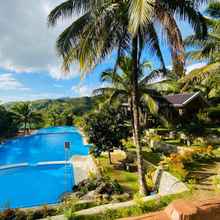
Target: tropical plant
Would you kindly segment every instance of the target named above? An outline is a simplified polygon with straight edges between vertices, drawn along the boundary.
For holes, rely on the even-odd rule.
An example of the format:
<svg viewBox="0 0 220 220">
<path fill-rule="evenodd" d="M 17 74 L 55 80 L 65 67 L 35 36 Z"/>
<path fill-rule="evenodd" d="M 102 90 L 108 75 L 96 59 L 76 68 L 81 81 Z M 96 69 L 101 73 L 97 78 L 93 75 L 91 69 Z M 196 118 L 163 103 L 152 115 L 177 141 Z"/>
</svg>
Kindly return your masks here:
<svg viewBox="0 0 220 220">
<path fill-rule="evenodd" d="M 39 124 L 37 123 L 41 122 L 42 118 L 40 113 L 33 111 L 31 104 L 27 103 L 20 103 L 14 106 L 13 106 L 12 110 L 15 114 L 15 116 L 17 123 L 23 126 L 24 132 L 24 133 L 28 133 L 28 130 L 31 129 L 31 124 Z"/>
<path fill-rule="evenodd" d="M 109 86 L 103 87 L 95 90 L 92 92 L 96 95 L 101 95 L 106 97 L 106 102 L 102 102 L 101 105 L 107 102 L 111 104 L 118 101 L 125 104 L 128 103 L 128 108 L 133 116 L 132 110 L 133 112 L 132 99 L 132 86 L 131 82 L 132 70 L 131 72 L 132 61 L 131 57 L 123 57 L 119 58 L 117 69 L 109 69 L 101 74 L 101 80 Z M 158 76 L 161 75 L 161 71 L 153 71 L 146 76 L 145 72 L 147 68 L 151 69 L 151 65 L 148 61 L 140 63 L 138 78 L 138 83 L 139 91 L 138 91 L 140 99 L 140 114 L 143 114 L 145 116 L 142 118 L 147 118 L 145 113 L 149 113 L 154 116 L 158 117 L 158 111 L 159 107 L 157 102 L 157 98 L 162 96 L 160 94 L 156 89 L 151 89 L 158 84 L 161 84 L 161 82 L 155 83 L 151 82 Z M 140 123 L 142 121 L 140 118 Z"/>
<path fill-rule="evenodd" d="M 14 113 L 11 112 L 7 110 L 1 104 L 0 107 L 0 141 L 2 137 L 8 136 L 12 135 L 17 132 L 18 128 L 18 127 L 15 121 L 15 117 Z"/>
<path fill-rule="evenodd" d="M 51 107 L 48 112 L 48 116 L 50 123 L 52 126 L 56 126 L 60 124 L 62 123 L 59 123 L 61 119 L 61 115 L 63 112 L 63 111 L 62 107 L 58 105 L 55 105 Z"/>
<path fill-rule="evenodd" d="M 159 44 L 158 35 L 154 25 L 159 23 L 163 29 L 163 36 L 167 37 L 173 59 L 173 63 L 177 73 L 182 75 L 184 62 L 182 37 L 173 15 L 178 15 L 182 18 L 188 21 L 199 35 L 206 33 L 206 25 L 203 17 L 197 9 L 200 3 L 204 3 L 204 0 L 185 0 L 181 1 L 175 0 L 170 1 L 164 0 L 144 0 L 109 1 L 111 0 L 86 1 L 66 0 L 50 12 L 49 19 L 49 25 L 55 25 L 60 18 L 67 17 L 71 17 L 76 14 L 80 16 L 58 37 L 57 46 L 58 53 L 62 56 L 64 69 L 68 70 L 71 64 L 76 61 L 79 61 L 81 69 L 85 72 L 90 70 L 103 60 L 108 55 L 114 50 L 117 49 L 117 58 L 130 51 L 132 58 L 132 64 L 131 68 L 132 72 L 131 78 L 132 86 L 132 97 L 134 129 L 134 140 L 137 147 L 137 158 L 139 178 L 140 190 L 140 194 L 146 194 L 147 190 L 145 180 L 145 174 L 143 168 L 142 151 L 140 143 L 139 118 L 138 71 L 142 53 L 146 47 L 159 57 L 164 70 L 165 66 Z"/>
<path fill-rule="evenodd" d="M 215 80 L 217 77 L 219 82 L 220 66 L 220 2 L 216 2 L 209 3 L 209 5 L 206 11 L 209 15 L 216 19 L 207 18 L 206 21 L 209 27 L 209 31 L 208 36 L 204 39 L 200 39 L 195 35 L 189 36 L 185 41 L 185 46 L 191 47 L 191 51 L 187 53 L 187 57 L 191 60 L 200 61 L 207 63 L 199 68 L 194 69 L 185 76 L 181 81 L 185 85 L 184 89 L 186 89 L 192 85 L 197 85 L 202 83 L 202 86 L 210 87 L 207 83 L 215 84 Z M 204 78 L 208 78 L 205 81 Z"/>
<path fill-rule="evenodd" d="M 84 118 L 85 125 L 84 126 L 84 130 L 89 138 L 89 143 L 93 143 L 93 147 L 91 151 L 95 156 L 99 156 L 103 152 L 108 152 L 109 161 L 111 165 L 112 163 L 111 156 L 111 152 L 115 149 L 122 149 L 123 147 L 122 139 L 128 138 L 129 134 L 129 128 L 126 124 L 127 116 L 122 110 L 113 108 L 108 106 L 102 107 L 102 111 L 95 112 L 90 114 Z"/>
</svg>

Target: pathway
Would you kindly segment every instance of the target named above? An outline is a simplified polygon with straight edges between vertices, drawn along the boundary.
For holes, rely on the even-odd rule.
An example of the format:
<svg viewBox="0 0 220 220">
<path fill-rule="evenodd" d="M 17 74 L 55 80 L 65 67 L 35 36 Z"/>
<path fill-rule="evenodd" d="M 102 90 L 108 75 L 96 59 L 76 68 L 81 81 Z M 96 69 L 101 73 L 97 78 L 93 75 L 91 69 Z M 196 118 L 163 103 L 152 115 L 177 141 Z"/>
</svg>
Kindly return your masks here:
<svg viewBox="0 0 220 220">
<path fill-rule="evenodd" d="M 213 180 L 215 176 L 220 174 L 220 158 L 216 158 L 213 164 L 202 164 L 201 168 L 197 171 L 195 171 L 191 172 L 193 178 L 194 177 L 196 179 L 196 183 L 195 190 L 203 194 L 211 194 L 216 192 L 215 185 L 213 184 Z"/>
</svg>

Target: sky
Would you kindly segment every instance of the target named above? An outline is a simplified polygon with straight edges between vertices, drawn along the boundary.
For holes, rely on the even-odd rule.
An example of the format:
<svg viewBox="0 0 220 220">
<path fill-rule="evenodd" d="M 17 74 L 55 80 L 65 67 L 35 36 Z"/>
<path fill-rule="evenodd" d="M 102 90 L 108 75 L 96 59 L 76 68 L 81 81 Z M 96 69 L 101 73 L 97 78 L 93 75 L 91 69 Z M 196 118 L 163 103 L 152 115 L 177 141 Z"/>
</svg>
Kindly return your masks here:
<svg viewBox="0 0 220 220">
<path fill-rule="evenodd" d="M 69 21 L 60 22 L 55 28 L 48 28 L 47 21 L 47 17 L 51 9 L 52 9 L 64 0 L 8 0 L 2 3 L 0 9 L 0 97 L 0 102 L 19 101 L 34 100 L 38 99 L 89 96 L 95 88 L 103 86 L 103 84 L 100 80 L 100 73 L 114 64 L 114 54 L 108 57 L 94 70 L 82 79 L 78 64 L 73 64 L 69 74 L 63 74 L 60 67 L 62 63 L 56 52 L 55 46 L 56 38 L 68 24 Z M 190 27 L 184 23 L 179 23 L 184 36 L 186 36 L 191 33 Z M 169 54 L 164 47 L 164 56 L 167 67 L 171 64 Z M 149 57 L 155 64 L 156 68 L 157 62 L 154 57 Z"/>
</svg>

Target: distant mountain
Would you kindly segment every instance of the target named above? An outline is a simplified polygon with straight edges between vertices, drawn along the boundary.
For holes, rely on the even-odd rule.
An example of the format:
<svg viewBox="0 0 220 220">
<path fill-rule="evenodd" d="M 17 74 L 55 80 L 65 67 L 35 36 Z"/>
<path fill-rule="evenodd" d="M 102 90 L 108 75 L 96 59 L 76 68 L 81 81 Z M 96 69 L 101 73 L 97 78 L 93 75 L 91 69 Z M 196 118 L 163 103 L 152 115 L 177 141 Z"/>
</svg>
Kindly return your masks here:
<svg viewBox="0 0 220 220">
<path fill-rule="evenodd" d="M 36 111 L 40 111 L 47 112 L 53 110 L 51 109 L 56 109 L 58 108 L 64 110 L 69 109 L 77 115 L 81 115 L 92 110 L 95 106 L 98 100 L 98 97 L 96 96 L 92 96 L 94 97 L 89 97 L 69 98 L 49 99 L 36 100 L 34 101 L 28 101 L 24 103 L 31 103 L 34 110 L 35 109 Z M 10 103 L 5 103 L 4 106 L 8 109 L 12 108 L 15 105 L 22 102 L 8 102 Z"/>
</svg>

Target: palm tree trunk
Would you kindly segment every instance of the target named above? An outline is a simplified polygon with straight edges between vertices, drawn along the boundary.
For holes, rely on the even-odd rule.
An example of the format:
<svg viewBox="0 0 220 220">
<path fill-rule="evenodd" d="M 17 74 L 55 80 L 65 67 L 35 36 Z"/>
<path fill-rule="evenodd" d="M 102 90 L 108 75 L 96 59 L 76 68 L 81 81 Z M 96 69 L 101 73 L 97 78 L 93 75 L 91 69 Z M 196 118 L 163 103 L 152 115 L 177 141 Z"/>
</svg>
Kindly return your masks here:
<svg viewBox="0 0 220 220">
<path fill-rule="evenodd" d="M 109 149 L 108 152 L 109 163 L 112 165 L 111 153 Z"/>
<path fill-rule="evenodd" d="M 133 109 L 132 98 L 129 98 L 128 102 L 130 110 L 131 118 L 132 130 L 133 138 L 134 144 L 135 142 L 134 138 L 135 138 L 134 128 L 134 124 Z"/>
<path fill-rule="evenodd" d="M 132 63 L 133 61 L 132 68 L 132 95 L 133 115 L 133 119 L 134 125 L 133 123 L 134 132 L 133 130 L 134 138 L 134 143 L 136 147 L 137 158 L 138 172 L 139 184 L 139 188 L 140 194 L 144 196 L 147 195 L 147 187 L 145 179 L 145 174 L 143 164 L 142 151 L 142 147 L 140 143 L 140 131 L 139 112 L 139 104 L 138 85 L 138 40 L 137 36 L 133 38 L 132 45 Z"/>
</svg>

